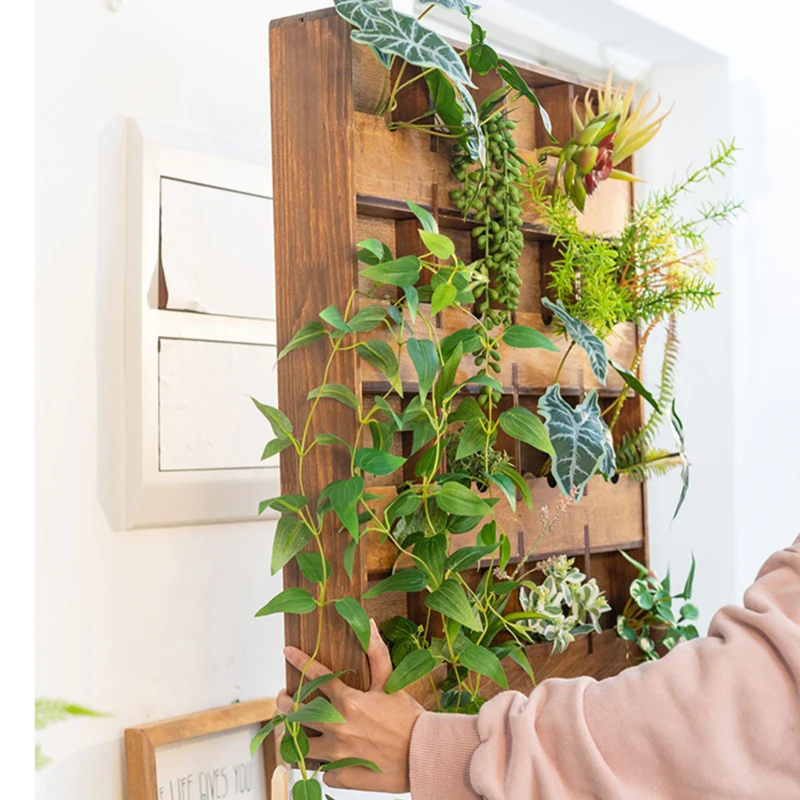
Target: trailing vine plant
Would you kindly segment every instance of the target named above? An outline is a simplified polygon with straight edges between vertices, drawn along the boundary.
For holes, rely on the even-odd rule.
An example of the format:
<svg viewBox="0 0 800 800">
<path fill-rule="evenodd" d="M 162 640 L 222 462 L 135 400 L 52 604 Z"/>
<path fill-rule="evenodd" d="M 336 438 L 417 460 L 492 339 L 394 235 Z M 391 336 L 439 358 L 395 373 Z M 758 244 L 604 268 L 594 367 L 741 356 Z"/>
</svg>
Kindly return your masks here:
<svg viewBox="0 0 800 800">
<path fill-rule="evenodd" d="M 292 421 L 277 408 L 254 401 L 275 432 L 264 451 L 264 458 L 292 447 L 299 458 L 297 493 L 264 500 L 260 506 L 281 512 L 274 539 L 271 567 L 273 575 L 293 559 L 316 590 L 285 588 L 256 613 L 258 617 L 277 613 L 317 614 L 316 658 L 323 634 L 321 609 L 332 605 L 367 649 L 371 624 L 361 601 L 390 592 L 425 592 L 426 619 L 421 625 L 399 616 L 384 623 L 381 631 L 390 645 L 395 668 L 385 687 L 392 693 L 426 677 L 434 685 L 438 710 L 476 713 L 482 703 L 481 683 L 489 680 L 507 688 L 502 662 L 508 657 L 534 678 L 525 650 L 528 644 L 549 641 L 558 652 L 576 636 L 598 628 L 598 617 L 608 608 L 600 589 L 563 559 L 542 566 L 542 587 L 526 563 L 542 539 L 512 569 L 510 540 L 495 512 L 497 502 L 533 504 L 529 486 L 509 458 L 493 448 L 499 431 L 550 456 L 553 474 L 566 497 L 564 506 L 579 501 L 587 481 L 599 471 L 608 479 L 614 474 L 614 451 L 593 390 L 576 409 L 565 401 L 556 382 L 539 401 L 539 416 L 520 406 L 498 412 L 490 393 L 483 407 L 474 398 L 476 388 L 503 389 L 498 380 L 481 372 L 456 382 L 463 358 L 479 348 L 488 356 L 501 342 L 512 348 L 557 349 L 541 332 L 523 325 L 489 326 L 473 312 L 474 287 L 486 284 L 486 276 L 457 257 L 454 245 L 427 211 L 409 202 L 421 226 L 419 233 L 427 253 L 395 259 L 388 247 L 374 238 L 359 243 L 360 274 L 374 283 L 370 292 L 353 291 L 343 309 L 330 306 L 301 328 L 281 352 L 279 359 L 316 340 L 326 340 L 329 351 L 320 386 L 309 392 L 306 418 Z M 306 681 L 304 669 L 294 696 L 294 711 L 274 717 L 253 740 L 254 750 L 279 723 L 286 727 L 280 750 L 286 762 L 297 764 L 303 778 L 293 788 L 294 798 L 320 797 L 317 773 L 354 765 L 379 768 L 354 756 L 310 770 L 305 761 L 310 745 L 301 724 L 311 722 L 341 723 L 345 719 L 323 696 L 307 700 L 330 676 Z M 392 573 L 360 597 L 332 597 L 327 589 L 333 570 L 344 568 L 351 577 L 356 549 L 367 532 L 393 544 L 399 558 Z M 327 382 L 335 359 L 350 350 L 380 371 L 391 387 L 368 408 L 348 387 Z M 302 465 L 316 447 L 341 447 L 347 456 L 351 476 L 331 482 L 315 499 L 306 495 Z M 349 443 L 333 433 L 309 434 L 315 413 L 322 402 L 339 402 L 357 421 L 355 440 Z M 604 381 L 609 363 L 603 343 L 562 308 L 558 311 Z M 328 561 L 321 530 L 329 515 L 349 540 L 341 566 Z M 399 414 L 388 400 L 403 393 L 398 362 L 405 352 L 416 370 L 418 391 Z M 412 479 L 392 479 L 408 460 L 391 452 L 393 435 L 402 431 L 411 435 L 413 454 L 420 454 Z M 396 496 L 383 508 L 365 487 L 365 475 L 383 476 L 398 486 Z M 468 326 L 440 339 L 433 318 L 446 307 L 462 314 Z M 430 274 L 431 306 L 419 303 L 422 271 Z M 490 565 L 475 586 L 462 573 L 488 560 Z M 474 545 L 453 548 L 453 537 L 478 529 Z M 524 590 L 528 609 L 507 612 L 511 596 Z M 403 290 L 402 298 L 388 303 L 378 300 L 390 285 Z M 431 673 L 439 664 L 447 667 L 444 682 L 436 688 Z M 542 537 L 555 525 L 563 507 L 550 519 L 542 518 Z M 413 335 L 421 322 L 427 336 Z"/>
</svg>

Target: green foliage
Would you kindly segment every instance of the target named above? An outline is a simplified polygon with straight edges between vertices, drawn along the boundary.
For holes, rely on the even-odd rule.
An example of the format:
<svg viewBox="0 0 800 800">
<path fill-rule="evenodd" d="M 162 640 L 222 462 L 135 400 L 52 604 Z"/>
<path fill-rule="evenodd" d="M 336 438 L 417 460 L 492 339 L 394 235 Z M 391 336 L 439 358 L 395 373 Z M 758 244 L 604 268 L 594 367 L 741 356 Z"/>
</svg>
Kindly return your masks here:
<svg viewBox="0 0 800 800">
<path fill-rule="evenodd" d="M 322 791 L 320 783 L 313 779 L 303 779 L 295 783 L 292 788 L 292 800 L 322 800 Z"/>
<path fill-rule="evenodd" d="M 292 514 L 283 514 L 277 524 L 272 553 L 271 566 L 271 574 L 274 575 L 299 553 L 313 538 L 313 532 L 301 518 Z"/>
<path fill-rule="evenodd" d="M 549 387 L 539 402 L 539 411 L 545 421 L 545 427 L 555 453 L 552 463 L 552 474 L 562 492 L 567 496 L 574 494 L 576 501 L 581 498 L 587 482 L 598 470 L 608 479 L 614 474 L 615 468 L 614 450 L 608 428 L 601 416 L 596 390 L 590 390 L 583 402 L 573 409 L 561 396 L 559 384 Z"/>
<path fill-rule="evenodd" d="M 612 360 L 608 361 L 628 386 L 635 391 L 653 407 L 657 411 L 660 409 L 657 401 L 651 392 L 645 387 L 634 373 Z"/>
<path fill-rule="evenodd" d="M 320 772 L 328 772 L 355 766 L 364 767 L 378 773 L 382 773 L 382 771 L 374 762 L 364 759 L 356 757 L 348 757 L 325 763 L 320 768 Z"/>
<path fill-rule="evenodd" d="M 419 221 L 424 255 L 398 260 L 384 243 L 370 238 L 358 244 L 363 277 L 372 280 L 372 288 L 355 290 L 343 308 L 326 307 L 309 335 L 324 344 L 328 355 L 318 387 L 309 393 L 307 419 L 290 420 L 276 408 L 255 403 L 272 428 L 276 448 L 292 447 L 301 466 L 296 492 L 261 503 L 282 513 L 272 550 L 274 571 L 295 560 L 311 589 L 288 588 L 269 601 L 257 614 L 316 614 L 317 625 L 322 627 L 322 608 L 332 605 L 366 650 L 372 631 L 362 601 L 392 592 L 421 593 L 428 615 L 424 626 L 398 617 L 383 626 L 394 666 L 386 691 L 397 691 L 428 676 L 438 666 L 446 675 L 437 698 L 442 711 L 476 713 L 482 703 L 481 680 L 507 686 L 502 664 L 509 658 L 534 677 L 524 648 L 546 640 L 558 653 L 577 636 L 599 628 L 598 618 L 608 608 L 595 582 L 585 580 L 566 559 L 545 565 L 541 584 L 531 580 L 523 562 L 510 569 L 511 543 L 494 508 L 499 502 L 532 506 L 531 489 L 509 456 L 494 446 L 500 433 L 550 456 L 553 474 L 570 503 L 579 500 L 587 480 L 599 470 L 608 478 L 614 473 L 614 453 L 594 390 L 575 409 L 561 397 L 557 382 L 546 391 L 536 414 L 524 407 L 496 408 L 504 386 L 493 376 L 501 374 L 501 345 L 532 350 L 557 348 L 541 332 L 521 324 L 495 324 L 491 314 L 471 316 L 476 295 L 492 298 L 489 280 L 478 264 L 463 263 L 429 211 L 410 203 L 409 209 Z M 331 573 L 342 568 L 351 576 L 358 547 L 367 532 L 395 546 L 398 559 L 391 574 L 372 585 L 362 597 L 329 596 Z M 298 762 L 305 778 L 306 747 L 300 726 L 303 721 L 335 720 L 336 710 L 321 698 L 302 704 L 320 684 L 302 679 L 292 710 L 283 720 L 288 733 L 281 750 Z M 370 404 L 345 385 L 329 382 L 335 360 L 351 350 L 379 371 L 389 387 Z M 303 490 L 302 464 L 315 447 L 334 447 L 348 469 L 314 497 Z M 560 303 L 554 308 L 575 342 L 589 351 L 595 371 L 604 378 L 608 360 L 601 340 Z M 355 438 L 314 429 L 313 418 L 321 403 L 338 403 L 356 426 Z M 322 527 L 333 522 L 346 541 L 341 562 L 331 563 L 324 553 Z M 385 477 L 398 495 L 379 511 L 364 483 L 367 476 Z M 463 316 L 470 326 L 439 340 L 435 315 L 446 309 Z M 400 363 L 413 365 L 417 390 L 398 411 L 390 398 L 403 396 Z M 414 469 L 394 449 L 401 433 L 410 438 Z M 465 548 L 453 548 L 453 537 L 478 530 Z M 400 299 L 382 300 L 386 284 L 403 288 Z M 513 594 L 521 594 L 524 612 L 506 611 Z M 488 562 L 492 567 L 473 580 L 469 571 Z M 479 369 L 463 372 L 463 358 L 473 358 Z"/>
<path fill-rule="evenodd" d="M 304 326 L 295 334 L 287 345 L 283 348 L 279 354 L 278 359 L 281 359 L 295 349 L 305 346 L 326 336 L 327 334 L 324 325 L 318 321 L 312 321 Z"/>
<path fill-rule="evenodd" d="M 646 327 L 684 311 L 713 307 L 716 294 L 712 277 L 715 264 L 706 251 L 705 234 L 708 224 L 728 221 L 739 211 L 740 204 L 732 201 L 701 207 L 693 217 L 685 218 L 677 212 L 678 205 L 686 194 L 716 174 L 724 174 L 735 162 L 735 143 L 722 143 L 710 155 L 706 164 L 666 190 L 654 193 L 633 211 L 622 233 L 617 237 L 585 236 L 564 195 L 546 199 L 540 181 L 534 176 L 530 183 L 533 199 L 554 234 L 563 256 L 552 263 L 550 287 L 570 312 L 602 336 L 608 335 L 616 324 L 629 320 Z"/>
<path fill-rule="evenodd" d="M 527 409 L 522 407 L 514 407 L 501 413 L 499 420 L 500 427 L 510 436 L 526 443 L 537 449 L 555 457 L 555 451 L 545 426 L 539 418 Z"/>
<path fill-rule="evenodd" d="M 472 231 L 482 256 L 475 262 L 475 266 L 486 280 L 475 292 L 479 310 L 486 321 L 494 325 L 509 324 L 512 312 L 518 308 L 521 282 L 518 272 L 519 260 L 524 244 L 522 229 L 522 167 L 513 136 L 514 123 L 511 119 L 492 118 L 483 125 L 488 146 L 488 163 L 474 166 L 476 159 L 457 145 L 452 163 L 453 175 L 464 184 L 462 189 L 452 191 L 451 198 L 464 215 L 471 213 L 478 224 Z"/>
<path fill-rule="evenodd" d="M 107 716 L 102 713 L 80 705 L 56 699 L 40 697 L 35 699 L 35 729 L 40 730 L 72 717 L 88 716 L 93 717 Z M 40 770 L 53 761 L 42 752 L 41 745 L 35 744 L 35 769 Z"/>
<path fill-rule="evenodd" d="M 343 311 L 330 306 L 320 314 L 321 336 L 330 352 L 320 386 L 308 393 L 309 415 L 305 423 L 296 425 L 277 409 L 256 402 L 282 446 L 293 446 L 301 463 L 315 446 L 344 447 L 350 462 L 350 476 L 330 482 L 314 500 L 301 491 L 264 501 L 260 506 L 282 512 L 273 547 L 272 567 L 275 572 L 294 559 L 316 593 L 298 588 L 285 589 L 256 614 L 313 613 L 331 602 L 366 650 L 370 636 L 369 619 L 357 597 L 328 597 L 327 587 L 332 571 L 340 568 L 324 556 L 321 534 L 327 516 L 334 516 L 341 527 L 338 534 L 349 538 L 342 567 L 351 575 L 357 545 L 367 531 L 392 542 L 407 561 L 368 589 L 362 600 L 393 592 L 422 592 L 430 615 L 424 627 L 398 617 L 384 634 L 389 639 L 395 670 L 386 688 L 394 692 L 428 675 L 437 665 L 446 665 L 447 676 L 439 699 L 443 710 L 475 712 L 481 706 L 481 678 L 506 686 L 501 661 L 510 657 L 532 675 L 523 647 L 545 639 L 531 625 L 532 615 L 517 619 L 504 611 L 512 593 L 522 588 L 522 580 L 505 579 L 512 548 L 507 534 L 496 522 L 494 507 L 502 498 L 515 510 L 518 498 L 532 508 L 531 490 L 507 454 L 494 447 L 499 432 L 551 455 L 558 464 L 559 451 L 548 434 L 547 423 L 523 406 L 497 411 L 496 402 L 503 387 L 490 373 L 500 373 L 500 343 L 513 348 L 557 350 L 547 337 L 532 327 L 512 323 L 495 331 L 493 323 L 470 317 L 474 291 L 487 283 L 477 266 L 460 262 L 449 239 L 426 210 L 410 203 L 409 208 L 421 224 L 420 236 L 428 253 L 414 260 L 413 273 L 430 272 L 430 284 L 406 288 L 401 300 L 375 306 L 376 295 L 386 283 L 402 283 L 403 265 L 382 242 L 370 238 L 358 244 L 363 276 L 371 278 L 375 288 L 355 303 L 355 291 Z M 326 381 L 334 361 L 341 352 L 352 350 L 382 372 L 391 389 L 368 407 L 349 387 Z M 393 453 L 393 440 L 400 433 L 409 433 L 416 458 L 414 477 L 393 478 L 398 496 L 377 514 L 364 484 L 364 475 L 389 476 L 405 467 L 406 459 Z M 310 442 L 309 423 L 320 403 L 339 402 L 358 422 L 358 436 L 350 443 L 334 433 L 318 432 Z M 295 711 L 285 718 L 288 735 L 282 748 L 303 767 L 305 756 L 297 715 L 322 713 L 322 704 L 300 706 L 312 682 L 303 681 L 295 699 Z M 399 364 L 404 351 L 416 373 L 418 391 L 398 413 L 387 398 L 402 393 Z M 445 307 L 466 315 L 472 325 L 439 341 L 435 333 L 434 315 Z M 606 429 L 596 413 L 596 397 L 592 392 L 580 410 L 602 438 Z M 475 590 L 463 575 L 487 559 L 499 572 L 486 572 Z M 475 543 L 452 552 L 450 538 L 480 528 Z M 457 383 L 465 353 L 477 358 L 479 370 Z M 444 637 L 433 635 L 430 619 L 440 619 Z M 416 315 L 424 324 L 413 333 L 408 323 Z M 511 639 L 496 645 L 500 633 Z M 362 438 L 368 428 L 372 446 Z M 469 393 L 480 386 L 477 399 Z"/>
<path fill-rule="evenodd" d="M 681 642 L 697 638 L 699 634 L 692 622 L 698 618 L 699 612 L 691 600 L 695 571 L 695 559 L 692 555 L 691 566 L 682 591 L 676 594 L 671 593 L 669 569 L 665 579 L 661 581 L 643 565 L 633 559 L 623 551 L 619 551 L 636 569 L 639 576 L 631 582 L 629 599 L 622 614 L 618 615 L 616 623 L 616 634 L 638 648 L 635 656 L 638 660 L 647 661 L 658 660 L 664 650 L 669 651 Z M 677 600 L 681 603 L 676 615 L 674 608 Z"/>
<path fill-rule="evenodd" d="M 351 597 L 345 597 L 336 601 L 335 606 L 338 613 L 350 625 L 357 637 L 364 651 L 368 649 L 371 633 L 370 621 L 361 604 Z"/>
<path fill-rule="evenodd" d="M 496 447 L 499 434 L 547 454 L 552 474 L 566 498 L 553 518 L 582 496 L 587 480 L 599 471 L 608 479 L 618 470 L 641 478 L 679 462 L 687 470 L 680 420 L 674 411 L 673 350 L 668 351 L 657 400 L 636 376 L 641 350 L 631 365 L 612 364 L 626 385 L 646 398 L 654 409 L 643 431 L 626 439 L 615 455 L 610 434 L 627 395 L 626 391 L 602 413 L 594 390 L 576 408 L 562 397 L 557 380 L 571 345 L 534 413 L 525 407 L 500 406 L 503 348 L 558 350 L 546 335 L 513 319 L 520 295 L 519 257 L 523 246 L 522 205 L 527 192 L 552 230 L 562 254 L 551 274 L 557 329 L 586 351 L 596 379 L 605 384 L 609 362 L 603 341 L 620 321 L 650 326 L 687 309 L 711 305 L 715 294 L 702 250 L 702 224 L 722 221 L 737 210 L 732 202 L 702 209 L 694 223 L 676 216 L 677 198 L 717 170 L 729 165 L 734 147 L 723 148 L 707 167 L 637 208 L 620 236 L 609 239 L 584 234 L 565 195 L 546 198 L 542 171 L 520 159 L 514 137 L 514 104 L 523 99 L 538 107 L 547 132 L 550 119 L 513 64 L 499 57 L 471 15 L 477 7 L 469 0 L 431 0 L 468 16 L 471 42 L 463 54 L 414 19 L 393 11 L 390 0 L 334 0 L 338 12 L 355 26 L 353 40 L 370 46 L 389 71 L 377 111 L 392 129 L 410 128 L 454 139 L 453 173 L 463 184 L 451 198 L 471 226 L 480 257 L 472 263 L 461 262 L 454 243 L 428 210 L 409 201 L 408 209 L 420 223 L 420 254 L 396 257 L 385 243 L 370 237 L 355 246 L 363 280 L 342 307 L 328 306 L 289 341 L 280 357 L 301 358 L 295 351 L 314 342 L 314 354 L 328 353 L 318 387 L 309 393 L 307 418 L 290 420 L 277 409 L 257 403 L 275 435 L 264 450 L 266 458 L 292 446 L 298 464 L 296 493 L 263 502 L 283 514 L 274 544 L 273 570 L 295 560 L 312 590 L 287 588 L 257 613 L 314 613 L 319 640 L 324 634 L 323 609 L 333 605 L 365 650 L 372 631 L 362 601 L 392 592 L 419 593 L 427 611 L 424 625 L 398 616 L 381 625 L 395 667 L 385 689 L 393 693 L 429 676 L 439 666 L 446 676 L 436 697 L 440 711 L 476 713 L 482 705 L 481 680 L 507 687 L 502 665 L 509 658 L 534 679 L 524 648 L 546 641 L 559 653 L 581 634 L 600 630 L 599 619 L 609 608 L 595 581 L 588 581 L 565 556 L 526 571 L 525 559 L 509 568 L 512 546 L 496 509 L 498 503 L 533 505 L 530 487 L 510 457 Z M 323 682 L 306 679 L 303 671 L 291 714 L 274 718 L 287 726 L 282 752 L 302 770 L 293 796 L 320 800 L 318 784 L 307 776 L 303 721 L 344 721 L 323 697 L 302 705 Z M 389 575 L 373 584 L 362 597 L 331 596 L 330 573 L 343 568 L 352 577 L 357 550 L 367 533 L 394 547 L 397 559 Z M 596 140 L 610 124 L 617 134 L 628 118 L 613 109 L 603 109 L 600 120 L 579 124 L 572 161 L 559 167 L 580 171 L 580 187 L 597 172 Z M 371 403 L 335 381 L 337 359 L 353 352 L 379 372 L 386 384 Z M 678 618 L 667 602 L 668 580 L 656 587 L 642 574 L 633 592 L 649 612 L 680 625 L 697 615 L 689 600 L 691 577 Z M 317 446 L 326 447 L 337 477 L 315 497 L 303 487 L 303 463 Z M 414 121 L 394 120 L 399 94 L 424 78 L 432 105 Z M 346 440 L 313 424 L 319 403 L 338 403 L 357 432 Z M 671 411 L 669 421 L 681 440 L 675 453 L 654 460 L 655 431 Z M 497 75 L 499 88 L 477 103 L 471 93 L 471 73 Z M 386 506 L 364 487 L 369 476 L 381 476 L 398 494 Z M 657 652 L 650 636 L 623 619 L 620 634 L 639 642 L 642 652 Z M 465 320 L 463 328 L 439 340 L 440 313 Z M 332 534 L 343 538 L 336 563 L 328 562 L 323 546 Z M 351 757 L 325 767 L 373 766 Z M 457 549 L 454 538 L 473 531 L 469 544 Z M 518 593 L 523 611 L 506 609 Z M 543 514 L 543 536 L 554 524 Z M 397 455 L 400 435 L 407 446 Z M 478 369 L 465 369 L 466 356 Z"/>
<path fill-rule="evenodd" d="M 548 338 L 540 332 L 528 326 L 515 324 L 506 326 L 502 336 L 502 340 L 506 345 L 516 348 L 539 348 L 548 350 L 554 352 L 558 352 L 557 346 Z"/>
<path fill-rule="evenodd" d="M 560 299 L 555 303 L 544 297 L 542 301 L 543 306 L 553 312 L 559 319 L 571 341 L 581 347 L 587 355 L 592 371 L 599 382 L 605 385 L 608 369 L 608 357 L 604 343 L 592 330 L 586 323 L 573 317 L 565 308 L 563 303 Z"/>
<path fill-rule="evenodd" d="M 599 620 L 601 615 L 611 609 L 594 579 L 586 580 L 586 576 L 574 567 L 574 559 L 561 556 L 538 563 L 536 569 L 545 576 L 540 585 L 527 581 L 520 589 L 520 599 L 523 612 L 528 615 L 522 620 L 522 624 L 529 628 L 536 641 L 551 642 L 553 654 L 563 652 L 576 637 L 590 631 L 601 632 Z"/>
<path fill-rule="evenodd" d="M 308 591 L 298 588 L 289 588 L 282 591 L 256 612 L 256 617 L 266 616 L 276 613 L 284 613 L 305 614 L 314 611 L 317 606 L 315 599 Z"/>
<path fill-rule="evenodd" d="M 688 491 L 689 475 L 689 462 L 685 450 L 682 424 L 675 411 L 675 375 L 680 345 L 677 333 L 677 319 L 673 316 L 668 319 L 662 364 L 659 393 L 652 412 L 644 426 L 633 433 L 625 434 L 616 452 L 617 470 L 620 474 L 627 474 L 639 481 L 665 474 L 678 466 L 682 468 L 682 491 L 672 519 L 677 515 Z M 676 441 L 676 450 L 667 450 L 656 445 L 657 436 L 663 425 L 666 409 L 670 410 L 670 426 Z"/>
</svg>

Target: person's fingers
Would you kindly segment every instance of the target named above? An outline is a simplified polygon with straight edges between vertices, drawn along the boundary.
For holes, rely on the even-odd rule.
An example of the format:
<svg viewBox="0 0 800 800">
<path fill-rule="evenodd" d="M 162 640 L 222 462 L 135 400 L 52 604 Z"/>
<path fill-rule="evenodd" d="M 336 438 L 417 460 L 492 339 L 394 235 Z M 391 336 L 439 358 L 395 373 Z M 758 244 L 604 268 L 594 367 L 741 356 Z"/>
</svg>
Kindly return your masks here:
<svg viewBox="0 0 800 800">
<path fill-rule="evenodd" d="M 287 714 L 293 712 L 293 700 L 285 690 L 281 688 L 276 700 L 276 706 L 279 712 L 283 714 Z"/>
<path fill-rule="evenodd" d="M 375 691 L 383 691 L 386 683 L 393 670 L 390 653 L 380 634 L 374 619 L 371 619 L 371 636 L 367 652 L 371 674 L 371 681 L 370 690 Z"/>
<path fill-rule="evenodd" d="M 312 760 L 329 762 L 337 759 L 338 749 L 334 731 L 317 736 L 309 736 L 309 752 L 307 758 Z"/>
<path fill-rule="evenodd" d="M 350 767 L 323 773 L 323 778 L 325 785 L 331 788 L 345 790 L 349 789 L 365 791 L 388 791 L 389 787 L 385 786 L 386 778 L 381 774 L 362 767 Z"/>
<path fill-rule="evenodd" d="M 286 660 L 300 672 L 305 671 L 305 679 L 312 680 L 330 674 L 331 670 L 313 660 L 305 653 L 294 647 L 286 647 L 283 652 Z M 348 687 L 336 677 L 321 685 L 319 690 L 334 700 L 342 698 Z"/>
</svg>

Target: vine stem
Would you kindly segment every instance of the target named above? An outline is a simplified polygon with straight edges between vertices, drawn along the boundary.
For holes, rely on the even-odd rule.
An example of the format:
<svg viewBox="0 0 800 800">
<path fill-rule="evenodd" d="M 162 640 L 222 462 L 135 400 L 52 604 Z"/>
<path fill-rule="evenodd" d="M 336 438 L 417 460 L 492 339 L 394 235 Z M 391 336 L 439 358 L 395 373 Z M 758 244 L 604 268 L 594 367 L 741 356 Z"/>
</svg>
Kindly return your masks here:
<svg viewBox="0 0 800 800">
<path fill-rule="evenodd" d="M 643 333 L 630 367 L 629 371 L 634 372 L 638 367 L 644 352 L 644 348 L 650 335 L 660 320 L 654 320 Z M 613 415 L 609 424 L 609 431 L 613 431 L 627 398 L 627 391 L 623 391 L 613 405 L 607 410 L 609 413 L 614 409 Z"/>
<path fill-rule="evenodd" d="M 386 94 L 390 84 L 391 71 L 396 59 L 396 55 L 392 55 L 388 66 L 386 72 L 380 96 L 375 110 L 377 116 L 382 116 L 385 111 Z"/>
<path fill-rule="evenodd" d="M 565 363 L 570 353 L 575 345 L 575 341 L 573 340 L 565 352 L 556 372 L 553 382 L 554 384 L 557 383 Z"/>
<path fill-rule="evenodd" d="M 323 579 L 319 586 L 317 600 L 317 631 L 314 649 L 301 671 L 296 696 L 300 693 L 310 666 L 316 659 L 321 648 L 323 628 L 323 610 L 325 606 L 328 578 L 324 549 L 321 538 L 321 526 L 317 526 L 309 510 L 305 515 L 301 515 L 307 522 L 316 540 L 321 559 Z M 303 463 L 311 448 L 307 444 L 311 423 L 321 399 L 321 393 L 314 400 L 306 418 L 298 452 L 299 459 L 298 470 L 298 485 L 301 494 L 306 495 L 303 479 Z M 322 385 L 327 383 L 333 361 L 340 350 L 339 342 L 331 338 L 332 349 L 325 366 Z M 292 724 L 287 727 L 295 746 L 296 752 L 301 755 L 296 726 Z M 308 780 L 305 759 L 301 757 L 297 763 L 304 780 Z M 345 312 L 345 319 L 349 316 L 356 293 L 354 290 L 349 296 Z M 295 700 L 293 705 L 295 712 L 300 707 L 299 701 Z"/>
</svg>

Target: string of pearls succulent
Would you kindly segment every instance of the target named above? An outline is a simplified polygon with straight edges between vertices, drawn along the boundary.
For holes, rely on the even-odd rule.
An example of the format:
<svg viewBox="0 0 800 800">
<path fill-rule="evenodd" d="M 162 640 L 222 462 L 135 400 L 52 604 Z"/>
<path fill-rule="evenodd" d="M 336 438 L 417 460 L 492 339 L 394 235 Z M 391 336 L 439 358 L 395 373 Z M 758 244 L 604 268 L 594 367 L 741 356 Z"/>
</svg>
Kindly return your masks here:
<svg viewBox="0 0 800 800">
<path fill-rule="evenodd" d="M 476 268 L 488 281 L 475 291 L 477 310 L 488 328 L 510 324 L 513 312 L 518 308 L 521 282 L 518 270 L 520 257 L 524 244 L 522 229 L 522 171 L 513 132 L 516 125 L 513 120 L 495 117 L 483 124 L 487 147 L 487 165 L 474 168 L 475 162 L 457 144 L 452 162 L 452 172 L 465 187 L 450 193 L 456 207 L 466 216 L 471 213 L 478 224 L 472 232 L 481 254 L 474 263 Z M 501 373 L 500 352 L 496 344 L 487 350 L 481 347 L 472 352 L 482 374 Z M 481 405 L 486 405 L 492 390 L 484 386 L 478 398 Z M 493 401 L 498 402 L 501 396 L 495 391 Z M 480 325 L 473 328 L 479 333 Z"/>
<path fill-rule="evenodd" d="M 518 273 L 519 259 L 524 244 L 522 230 L 522 191 L 519 184 L 522 172 L 513 133 L 515 122 L 508 119 L 494 118 L 484 125 L 487 144 L 487 166 L 470 169 L 473 162 L 458 146 L 452 162 L 453 175 L 464 184 L 463 190 L 455 190 L 451 195 L 458 209 L 465 214 L 472 213 L 477 225 L 472 232 L 482 253 L 475 263 L 481 274 L 489 279 L 488 287 L 481 287 L 476 294 L 479 312 L 494 325 L 508 324 L 512 312 L 518 308 L 521 280 Z"/>
</svg>

